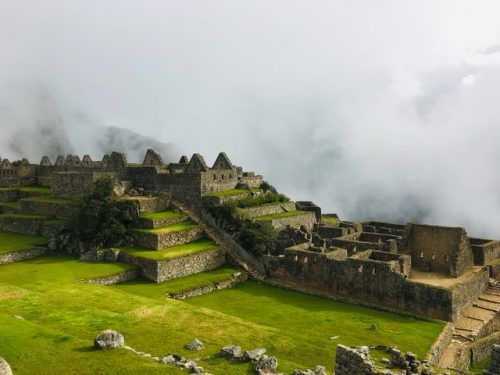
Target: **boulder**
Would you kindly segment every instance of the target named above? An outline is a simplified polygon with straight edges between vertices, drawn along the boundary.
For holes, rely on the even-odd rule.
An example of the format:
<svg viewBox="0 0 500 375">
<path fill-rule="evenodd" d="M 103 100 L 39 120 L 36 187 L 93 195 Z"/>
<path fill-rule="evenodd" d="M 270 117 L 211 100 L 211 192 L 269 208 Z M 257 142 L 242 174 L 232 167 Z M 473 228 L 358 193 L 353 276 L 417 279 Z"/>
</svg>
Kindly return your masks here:
<svg viewBox="0 0 500 375">
<path fill-rule="evenodd" d="M 112 330 L 105 330 L 98 335 L 94 340 L 94 347 L 102 349 L 119 348 L 124 347 L 125 343 L 124 336 L 116 331 Z"/>
<path fill-rule="evenodd" d="M 257 348 L 255 349 L 250 351 L 246 351 L 243 353 L 243 357 L 245 360 L 256 361 L 260 360 L 261 357 L 266 353 L 266 349 L 264 348 Z"/>
<path fill-rule="evenodd" d="M 0 357 L 0 375 L 13 375 L 12 371 L 9 365 L 4 359 Z"/>
<path fill-rule="evenodd" d="M 203 342 L 197 339 L 194 339 L 194 340 L 187 344 L 185 345 L 186 349 L 191 350 L 195 350 L 197 351 L 205 349 Z"/>
<path fill-rule="evenodd" d="M 278 361 L 276 357 L 272 356 L 263 355 L 259 360 L 257 364 L 255 369 L 257 374 L 268 373 L 275 373 L 276 370 L 278 365 Z"/>
<path fill-rule="evenodd" d="M 223 357 L 231 359 L 237 359 L 242 357 L 242 351 L 240 346 L 234 345 L 224 346 L 220 351 L 220 355 Z"/>
</svg>

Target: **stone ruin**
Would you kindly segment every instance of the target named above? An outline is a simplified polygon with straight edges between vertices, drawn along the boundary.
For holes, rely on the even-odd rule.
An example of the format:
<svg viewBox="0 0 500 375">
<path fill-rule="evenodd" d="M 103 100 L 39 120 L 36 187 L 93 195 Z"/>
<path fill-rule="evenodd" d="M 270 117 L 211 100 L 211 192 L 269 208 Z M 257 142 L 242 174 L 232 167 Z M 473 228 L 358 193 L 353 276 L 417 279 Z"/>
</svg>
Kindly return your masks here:
<svg viewBox="0 0 500 375">
<path fill-rule="evenodd" d="M 483 371 L 483 375 L 496 375 L 500 374 L 500 345 L 493 345 L 491 353 L 491 362 L 488 368 L 487 369 Z"/>
</svg>

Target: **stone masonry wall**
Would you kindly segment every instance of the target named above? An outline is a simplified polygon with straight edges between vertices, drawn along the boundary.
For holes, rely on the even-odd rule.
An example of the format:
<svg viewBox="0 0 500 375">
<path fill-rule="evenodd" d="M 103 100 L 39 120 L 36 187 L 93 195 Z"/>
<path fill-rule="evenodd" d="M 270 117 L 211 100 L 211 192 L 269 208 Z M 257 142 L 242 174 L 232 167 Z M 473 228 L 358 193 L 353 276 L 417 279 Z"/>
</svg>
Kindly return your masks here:
<svg viewBox="0 0 500 375">
<path fill-rule="evenodd" d="M 299 215 L 269 220 L 275 229 L 280 230 L 284 229 L 288 226 L 293 227 L 297 227 L 304 226 L 311 230 L 316 222 L 316 215 L 312 212 L 309 212 Z"/>
<path fill-rule="evenodd" d="M 100 278 L 94 279 L 85 280 L 84 282 L 89 283 L 103 285 L 110 285 L 125 282 L 134 279 L 138 277 L 140 272 L 137 268 L 132 270 L 127 271 L 118 274 Z"/>
<path fill-rule="evenodd" d="M 248 278 L 248 274 L 244 273 L 239 273 L 239 275 L 234 275 L 231 279 L 200 287 L 189 290 L 181 293 L 168 295 L 168 297 L 181 300 L 187 298 L 198 296 L 210 293 L 214 291 L 223 289 L 230 288 L 239 283 L 246 281 Z"/>
<path fill-rule="evenodd" d="M 335 375 L 377 375 L 374 364 L 370 361 L 368 355 L 356 349 L 350 348 L 340 344 L 336 347 L 335 371 Z"/>
<path fill-rule="evenodd" d="M 184 244 L 201 238 L 203 234 L 203 228 L 198 226 L 192 229 L 166 233 L 159 233 L 159 234 L 136 231 L 132 233 L 137 245 L 151 249 L 159 250 L 168 247 Z"/>
<path fill-rule="evenodd" d="M 53 216 L 59 219 L 68 219 L 74 216 L 78 211 L 80 205 L 74 204 L 63 204 L 46 202 L 42 202 L 26 200 L 23 199 L 19 201 L 20 211 L 25 214 L 40 215 Z"/>
<path fill-rule="evenodd" d="M 47 252 L 47 248 L 43 247 L 37 247 L 29 249 L 2 254 L 0 256 L 0 264 L 5 264 L 12 263 L 28 259 L 31 259 L 42 255 Z"/>
<path fill-rule="evenodd" d="M 487 268 L 484 268 L 467 280 L 455 286 L 452 290 L 452 303 L 454 307 L 453 312 L 453 319 L 456 319 L 464 311 L 472 305 L 488 286 L 489 282 L 489 273 Z"/>
<path fill-rule="evenodd" d="M 437 365 L 441 358 L 444 352 L 450 343 L 452 339 L 453 335 L 453 326 L 451 323 L 447 323 L 434 343 L 428 353 L 427 359 L 428 359 L 430 364 Z"/>
<path fill-rule="evenodd" d="M 157 283 L 176 278 L 182 277 L 216 268 L 221 266 L 225 263 L 226 257 L 226 251 L 222 248 L 206 251 L 183 257 L 162 261 L 134 257 L 122 252 L 119 257 L 120 261 L 131 264 L 134 264 L 140 267 L 144 277 Z"/>
<path fill-rule="evenodd" d="M 296 206 L 294 202 L 282 202 L 278 204 L 270 204 L 256 207 L 252 207 L 241 209 L 239 209 L 239 213 L 243 216 L 248 217 L 254 217 L 274 214 L 277 213 L 296 210 Z"/>
<path fill-rule="evenodd" d="M 483 375 L 495 375 L 500 374 L 500 345 L 495 345 L 492 347 L 491 354 L 491 362 L 488 368 L 488 369 L 483 372 Z"/>
</svg>

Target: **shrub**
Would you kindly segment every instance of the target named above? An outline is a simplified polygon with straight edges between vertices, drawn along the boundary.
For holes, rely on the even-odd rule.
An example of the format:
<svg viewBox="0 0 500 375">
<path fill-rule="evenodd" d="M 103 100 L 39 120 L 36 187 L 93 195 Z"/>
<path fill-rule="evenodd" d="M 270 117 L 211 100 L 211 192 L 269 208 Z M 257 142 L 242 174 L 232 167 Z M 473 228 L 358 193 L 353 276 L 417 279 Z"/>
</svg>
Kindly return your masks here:
<svg viewBox="0 0 500 375">
<path fill-rule="evenodd" d="M 268 253 L 275 253 L 276 249 L 276 242 L 278 234 L 277 232 L 269 222 L 254 222 L 247 220 L 242 225 L 238 238 L 240 244 L 246 249 L 259 256 Z"/>
</svg>

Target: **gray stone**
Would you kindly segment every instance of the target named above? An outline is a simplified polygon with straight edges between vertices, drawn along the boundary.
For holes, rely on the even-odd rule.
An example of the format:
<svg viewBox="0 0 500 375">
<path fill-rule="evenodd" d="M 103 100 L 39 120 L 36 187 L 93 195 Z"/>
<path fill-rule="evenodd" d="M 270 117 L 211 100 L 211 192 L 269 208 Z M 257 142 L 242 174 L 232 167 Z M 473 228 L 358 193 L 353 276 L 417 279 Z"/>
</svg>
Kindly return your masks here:
<svg viewBox="0 0 500 375">
<path fill-rule="evenodd" d="M 192 360 L 187 360 L 186 362 L 182 364 L 184 368 L 191 369 L 195 367 L 197 367 L 197 365 L 196 361 Z"/>
<path fill-rule="evenodd" d="M 314 375 L 327 375 L 326 369 L 325 367 L 321 365 L 318 365 L 314 368 L 313 373 L 314 371 Z"/>
<path fill-rule="evenodd" d="M 257 361 L 266 353 L 266 349 L 264 348 L 256 348 L 256 349 L 249 351 L 245 351 L 243 355 L 243 358 L 246 360 Z"/>
<path fill-rule="evenodd" d="M 240 346 L 234 345 L 224 346 L 220 351 L 220 356 L 232 359 L 241 358 L 242 356 L 242 351 Z"/>
<path fill-rule="evenodd" d="M 12 372 L 12 371 L 8 363 L 4 359 L 0 357 L 0 375 L 13 375 Z"/>
<path fill-rule="evenodd" d="M 194 339 L 194 340 L 187 344 L 186 345 L 186 349 L 191 350 L 195 350 L 197 351 L 205 349 L 203 342 L 197 339 Z"/>
<path fill-rule="evenodd" d="M 276 370 L 278 365 L 278 361 L 276 357 L 272 356 L 263 355 L 259 360 L 256 366 L 256 371 L 258 374 L 263 373 L 274 373 Z"/>
<path fill-rule="evenodd" d="M 200 366 L 196 366 L 191 368 L 191 373 L 194 374 L 205 374 L 204 368 Z"/>
<path fill-rule="evenodd" d="M 173 363 L 182 362 L 186 360 L 182 357 L 174 354 L 169 354 L 167 355 L 161 359 L 161 362 L 166 363 Z"/>
<path fill-rule="evenodd" d="M 101 349 L 120 348 L 125 345 L 125 341 L 124 336 L 116 331 L 112 330 L 105 330 L 98 335 L 94 340 L 94 346 Z"/>
</svg>

